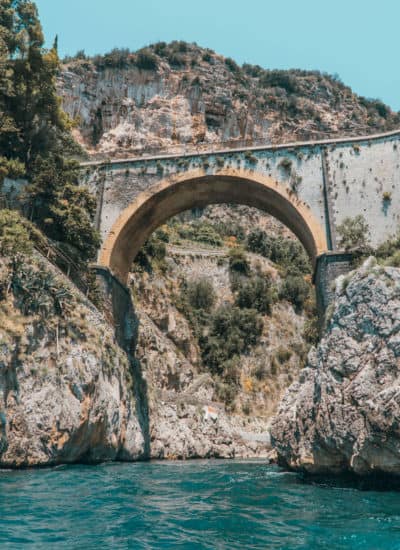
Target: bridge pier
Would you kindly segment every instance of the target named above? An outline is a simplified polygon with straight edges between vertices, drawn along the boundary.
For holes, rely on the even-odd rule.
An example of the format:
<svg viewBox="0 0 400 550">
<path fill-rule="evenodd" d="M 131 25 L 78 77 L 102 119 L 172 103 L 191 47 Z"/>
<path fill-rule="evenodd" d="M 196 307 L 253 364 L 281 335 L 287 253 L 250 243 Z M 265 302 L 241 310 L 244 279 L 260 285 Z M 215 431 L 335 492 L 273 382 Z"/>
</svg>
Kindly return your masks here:
<svg viewBox="0 0 400 550">
<path fill-rule="evenodd" d="M 353 256 L 351 253 L 342 251 L 336 252 L 325 252 L 317 257 L 316 265 L 313 280 L 315 285 L 317 304 L 318 315 L 322 324 L 327 307 L 332 302 L 334 295 L 333 282 L 338 276 L 346 274 L 353 269 L 352 260 Z"/>
<path fill-rule="evenodd" d="M 121 347 L 133 355 L 137 339 L 138 327 L 138 322 L 132 301 L 130 292 L 127 287 L 120 282 L 112 273 L 110 269 L 95 264 L 92 268 L 96 274 L 96 279 L 105 300 L 105 312 L 115 329 L 117 340 Z"/>
</svg>

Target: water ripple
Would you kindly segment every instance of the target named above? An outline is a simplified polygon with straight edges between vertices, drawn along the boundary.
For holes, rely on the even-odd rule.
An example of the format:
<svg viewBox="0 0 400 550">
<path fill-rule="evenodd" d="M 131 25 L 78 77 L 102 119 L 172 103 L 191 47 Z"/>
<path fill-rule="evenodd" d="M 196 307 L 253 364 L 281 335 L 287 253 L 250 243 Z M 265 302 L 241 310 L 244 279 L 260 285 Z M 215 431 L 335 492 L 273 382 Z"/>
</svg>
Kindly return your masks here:
<svg viewBox="0 0 400 550">
<path fill-rule="evenodd" d="M 0 472 L 0 546 L 2 550 L 26 548 L 87 549 L 95 548 L 219 550 L 232 549 L 361 549 L 400 550 L 400 492 L 360 491 L 353 487 L 342 487 L 323 481 L 319 483 L 305 483 L 300 476 L 254 461 L 194 461 L 188 462 L 117 464 L 106 464 L 94 467 L 75 466 L 41 470 Z"/>
</svg>

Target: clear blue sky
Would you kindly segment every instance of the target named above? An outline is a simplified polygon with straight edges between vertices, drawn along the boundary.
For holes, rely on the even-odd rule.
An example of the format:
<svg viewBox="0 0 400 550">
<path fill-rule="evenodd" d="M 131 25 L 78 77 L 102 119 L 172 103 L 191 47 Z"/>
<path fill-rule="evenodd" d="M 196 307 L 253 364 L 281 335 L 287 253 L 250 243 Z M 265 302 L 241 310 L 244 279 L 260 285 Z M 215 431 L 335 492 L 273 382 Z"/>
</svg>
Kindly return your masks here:
<svg viewBox="0 0 400 550">
<path fill-rule="evenodd" d="M 400 110 L 400 81 L 399 44 L 400 0 L 36 0 L 48 43 L 58 34 L 60 55 L 73 54 L 83 48 L 88 54 L 103 53 L 115 47 L 126 47 L 134 50 L 157 41 L 187 40 L 212 49 L 241 63 L 248 62 L 268 68 L 292 68 L 315 69 L 337 74 L 360 95 L 380 98 L 396 110 Z"/>
</svg>

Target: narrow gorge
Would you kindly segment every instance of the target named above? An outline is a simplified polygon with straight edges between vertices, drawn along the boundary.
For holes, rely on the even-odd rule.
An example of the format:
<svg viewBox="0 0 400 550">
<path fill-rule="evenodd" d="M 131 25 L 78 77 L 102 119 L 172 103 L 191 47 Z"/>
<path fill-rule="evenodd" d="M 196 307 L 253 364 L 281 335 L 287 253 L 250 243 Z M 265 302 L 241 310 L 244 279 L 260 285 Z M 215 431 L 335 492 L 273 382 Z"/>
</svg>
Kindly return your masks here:
<svg viewBox="0 0 400 550">
<path fill-rule="evenodd" d="M 398 473 L 398 376 L 399 242 L 395 234 L 397 188 L 391 170 L 397 161 L 397 133 L 400 117 L 381 102 L 357 96 L 337 79 L 315 71 L 270 71 L 247 64 L 240 68 L 233 60 L 186 42 L 158 43 L 135 53 L 117 49 L 104 56 L 88 57 L 83 53 L 63 60 L 53 76 L 68 122 L 62 128 L 64 143 L 69 142 L 70 156 L 81 163 L 70 169 L 58 150 L 54 167 L 39 155 L 32 167 L 34 177 L 6 161 L 1 192 L 6 206 L 0 217 L 0 292 L 1 308 L 0 373 L 1 409 L 0 467 L 18 467 L 115 460 L 214 458 L 259 458 L 312 473 Z M 147 180 L 194 168 L 203 170 L 208 180 L 222 169 L 224 160 L 213 153 L 224 150 L 230 169 L 254 174 L 257 163 L 290 185 L 287 202 L 297 202 L 312 221 L 313 210 L 322 212 L 323 227 L 338 226 L 342 252 L 352 258 L 354 273 L 336 279 L 336 296 L 325 316 L 318 314 L 313 277 L 318 248 L 311 259 L 293 232 L 261 209 L 242 204 L 209 204 L 206 196 L 199 205 L 157 224 L 150 211 L 147 226 L 155 229 L 130 265 L 126 285 L 134 307 L 129 326 L 116 321 L 113 300 L 105 301 L 86 262 L 94 260 L 101 243 L 102 220 L 113 237 L 112 220 L 136 198 L 129 188 L 130 177 L 137 178 L 141 192 L 146 192 Z M 318 173 L 328 178 L 342 215 L 316 197 L 327 193 L 320 185 L 310 193 L 311 209 L 298 189 Z M 346 197 L 356 193 L 371 206 L 377 228 L 373 236 L 365 220 L 348 218 Z M 363 136 L 363 143 L 319 152 L 317 144 L 306 154 L 293 143 Z M 42 184 L 52 182 L 53 170 L 58 174 L 71 170 L 65 190 L 43 191 Z M 245 150 L 290 143 L 286 157 L 270 160 L 275 153 Z M 362 177 L 357 167 L 360 152 L 367 158 Z M 332 173 L 324 166 L 330 154 L 336 170 Z M 26 222 L 14 210 L 16 205 L 34 224 Z M 123 350 L 119 334 L 130 333 Z M 372 144 L 367 136 L 386 132 Z M 99 231 L 85 240 L 88 227 Z M 201 167 L 192 159 L 203 154 Z M 377 163 L 375 149 L 386 166 Z M 81 291 L 73 284 L 82 279 Z M 132 157 L 132 167 L 122 164 Z"/>
</svg>

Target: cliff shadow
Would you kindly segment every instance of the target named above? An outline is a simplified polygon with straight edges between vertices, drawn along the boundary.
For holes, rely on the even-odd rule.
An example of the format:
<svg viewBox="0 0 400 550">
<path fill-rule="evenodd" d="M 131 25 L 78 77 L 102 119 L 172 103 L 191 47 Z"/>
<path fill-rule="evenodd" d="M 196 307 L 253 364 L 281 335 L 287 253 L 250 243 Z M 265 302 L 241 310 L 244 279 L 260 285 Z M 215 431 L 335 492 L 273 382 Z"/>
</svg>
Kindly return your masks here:
<svg viewBox="0 0 400 550">
<path fill-rule="evenodd" d="M 138 339 L 139 325 L 139 320 L 136 314 L 130 290 L 117 279 L 113 275 L 108 269 L 96 267 L 97 279 L 103 292 L 105 299 L 105 307 L 106 313 L 115 328 L 115 333 L 117 341 L 121 348 L 127 353 L 131 367 L 131 372 L 134 383 L 135 400 L 136 413 L 144 440 L 144 447 L 142 459 L 147 461 L 150 457 L 150 430 L 149 413 L 148 390 L 147 382 L 144 376 L 140 362 L 135 356 L 136 347 Z"/>
</svg>

